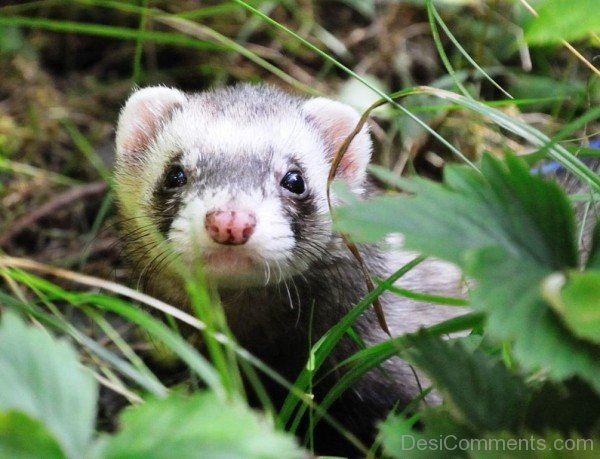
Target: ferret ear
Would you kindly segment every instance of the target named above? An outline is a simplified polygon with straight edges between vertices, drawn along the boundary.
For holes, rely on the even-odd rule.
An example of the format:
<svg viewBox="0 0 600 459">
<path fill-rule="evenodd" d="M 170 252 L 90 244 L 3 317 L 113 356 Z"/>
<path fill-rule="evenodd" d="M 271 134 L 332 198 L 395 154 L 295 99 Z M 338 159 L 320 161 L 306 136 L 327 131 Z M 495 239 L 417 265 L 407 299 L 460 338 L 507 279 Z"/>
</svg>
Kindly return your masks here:
<svg viewBox="0 0 600 459">
<path fill-rule="evenodd" d="M 178 90 L 164 87 L 148 87 L 138 90 L 132 94 L 121 111 L 118 123 L 116 138 L 117 155 L 122 157 L 130 155 L 135 155 L 145 150 L 157 134 L 161 124 L 169 114 L 186 100 L 185 94 Z"/>
<path fill-rule="evenodd" d="M 361 116 L 355 109 L 343 103 L 321 97 L 308 100 L 304 105 L 304 110 L 317 127 L 328 148 L 328 160 L 332 160 L 333 156 L 347 137 L 352 133 L 359 121 Z M 337 176 L 347 181 L 351 187 L 358 187 L 362 185 L 366 177 L 366 169 L 371 158 L 372 144 L 367 123 L 353 139 L 338 168 Z"/>
</svg>

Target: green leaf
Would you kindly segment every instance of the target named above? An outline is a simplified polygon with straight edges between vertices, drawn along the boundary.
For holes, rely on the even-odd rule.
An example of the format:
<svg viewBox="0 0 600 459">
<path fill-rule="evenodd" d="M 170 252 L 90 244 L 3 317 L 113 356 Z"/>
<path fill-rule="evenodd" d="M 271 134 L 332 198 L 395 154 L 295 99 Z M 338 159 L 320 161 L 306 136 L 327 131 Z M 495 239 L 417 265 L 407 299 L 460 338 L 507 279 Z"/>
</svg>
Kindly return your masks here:
<svg viewBox="0 0 600 459">
<path fill-rule="evenodd" d="M 582 340 L 572 334 L 564 325 L 560 318 L 540 296 L 541 285 L 548 271 L 539 265 L 508 257 L 496 250 L 489 250 L 481 253 L 470 267 L 469 272 L 477 272 L 480 285 L 473 292 L 472 304 L 488 314 L 486 331 L 497 340 L 513 341 L 513 354 L 520 364 L 534 371 L 542 369 L 555 380 L 562 380 L 577 374 L 585 378 L 600 392 L 600 363 L 597 358 L 600 348 Z"/>
<path fill-rule="evenodd" d="M 566 324 L 573 332 L 577 336 L 592 341 L 596 343 L 600 343 L 600 271 L 587 271 L 585 272 L 574 272 L 569 275 L 569 279 L 567 283 L 562 289 L 560 303 L 555 305 L 559 313 L 564 320 Z"/>
<path fill-rule="evenodd" d="M 543 44 L 558 43 L 562 40 L 571 40 L 584 38 L 591 32 L 600 32 L 600 11 L 597 0 L 571 0 L 567 2 L 563 0 L 545 0 L 538 9 L 539 16 L 530 22 L 526 30 L 526 38 L 529 43 L 536 44 Z"/>
<path fill-rule="evenodd" d="M 0 411 L 20 411 L 41 422 L 56 439 L 67 457 L 74 458 L 84 457 L 93 433 L 96 416 L 97 385 L 90 372 L 80 365 L 75 351 L 69 343 L 54 339 L 42 330 L 26 326 L 21 319 L 12 314 L 4 313 L 0 326 Z"/>
<path fill-rule="evenodd" d="M 303 457 L 304 453 L 296 445 L 293 437 L 273 430 L 272 426 L 246 406 L 235 401 L 225 402 L 210 391 L 190 396 L 174 394 L 165 399 L 150 400 L 141 406 L 129 408 L 124 412 L 121 420 L 122 430 L 114 437 L 104 438 L 103 455 L 106 459 L 126 458 L 130 459 L 191 458 L 285 458 Z"/>
<path fill-rule="evenodd" d="M 455 263 L 478 282 L 472 290 L 472 308 L 487 314 L 487 332 L 492 340 L 513 342 L 514 358 L 528 370 L 543 370 L 556 381 L 579 374 L 600 391 L 600 346 L 584 341 L 569 330 L 558 315 L 541 297 L 541 287 L 545 279 L 552 273 L 575 269 L 578 264 L 573 210 L 565 194 L 557 184 L 530 175 L 528 166 L 519 158 L 509 156 L 504 162 L 485 155 L 482 162 L 482 175 L 464 166 L 446 167 L 443 185 L 418 178 L 411 185 L 412 196 L 385 196 L 339 209 L 337 228 L 363 240 L 375 240 L 390 232 L 403 233 L 406 247 Z"/>
<path fill-rule="evenodd" d="M 362 241 L 374 241 L 391 232 L 401 232 L 406 236 L 406 245 L 460 265 L 465 265 L 467 252 L 493 247 L 498 247 L 514 256 L 556 269 L 577 266 L 577 256 L 573 212 L 568 200 L 558 185 L 530 175 L 524 162 L 515 157 L 508 157 L 505 165 L 487 154 L 482 161 L 482 175 L 463 166 L 449 166 L 445 169 L 444 184 L 415 178 L 412 190 L 417 196 L 386 196 L 338 209 L 336 227 Z"/>
<path fill-rule="evenodd" d="M 404 357 L 425 372 L 450 405 L 456 418 L 462 422 L 482 431 L 517 430 L 525 416 L 525 409 L 529 396 L 527 387 L 521 378 L 511 372 L 498 358 L 489 356 L 479 349 L 471 351 L 459 340 L 450 341 L 435 337 L 425 332 L 408 337 L 408 341 L 412 346 L 403 353 Z"/>
<path fill-rule="evenodd" d="M 50 434 L 42 423 L 20 412 L 14 411 L 10 411 L 6 413 L 0 412 L 0 457 L 6 458 L 17 459 L 43 458 L 48 459 L 60 459 L 65 457 L 55 438 Z"/>
</svg>

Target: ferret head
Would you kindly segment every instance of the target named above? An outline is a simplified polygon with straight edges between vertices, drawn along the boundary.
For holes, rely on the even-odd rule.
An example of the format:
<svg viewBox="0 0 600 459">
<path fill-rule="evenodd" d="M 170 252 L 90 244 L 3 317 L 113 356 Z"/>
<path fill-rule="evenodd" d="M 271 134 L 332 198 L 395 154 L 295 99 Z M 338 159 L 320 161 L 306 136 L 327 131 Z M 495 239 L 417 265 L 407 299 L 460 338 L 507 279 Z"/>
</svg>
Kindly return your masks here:
<svg viewBox="0 0 600 459">
<path fill-rule="evenodd" d="M 333 155 L 358 122 L 359 114 L 347 105 L 324 98 L 306 99 L 292 96 L 272 87 L 242 85 L 193 95 L 165 87 L 150 87 L 136 91 L 128 100 L 120 115 L 117 133 L 116 187 L 125 226 L 125 240 L 141 267 L 147 270 L 155 263 L 168 271 L 174 259 L 191 268 L 202 266 L 207 280 L 223 287 L 239 287 L 273 283 L 302 273 L 326 257 L 347 256 L 338 238 L 333 235 L 326 194 L 328 175 Z M 362 194 L 372 147 L 366 126 L 353 140 L 338 169 L 337 178 L 344 180 L 353 192 Z"/>
</svg>

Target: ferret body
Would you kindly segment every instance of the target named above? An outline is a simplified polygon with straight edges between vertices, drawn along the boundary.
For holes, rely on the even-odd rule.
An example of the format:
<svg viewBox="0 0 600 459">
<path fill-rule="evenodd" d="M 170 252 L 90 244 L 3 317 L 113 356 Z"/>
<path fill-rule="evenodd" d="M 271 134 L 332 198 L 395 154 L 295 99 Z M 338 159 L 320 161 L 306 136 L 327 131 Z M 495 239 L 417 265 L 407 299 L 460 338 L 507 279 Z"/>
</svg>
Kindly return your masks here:
<svg viewBox="0 0 600 459">
<path fill-rule="evenodd" d="M 144 290 L 184 309 L 189 303 L 174 261 L 192 270 L 203 265 L 206 281 L 218 291 L 229 326 L 240 344 L 292 382 L 306 364 L 309 348 L 368 293 L 360 267 L 339 236 L 333 232 L 327 199 L 327 178 L 334 152 L 357 124 L 360 115 L 347 105 L 324 98 L 302 99 L 268 86 L 241 85 L 192 95 L 164 87 L 145 88 L 133 93 L 122 111 L 117 132 L 116 186 L 128 252 L 144 281 Z M 382 420 L 393 406 L 404 406 L 420 392 L 420 384 L 410 366 L 396 358 L 385 363 L 385 373 L 375 369 L 364 376 L 333 406 L 331 414 L 354 433 L 369 442 L 377 421 Z M 457 308 L 441 307 L 385 294 L 381 298 L 392 335 L 398 335 L 458 314 Z M 446 295 L 458 295 L 462 278 L 458 269 L 436 260 L 425 260 L 397 283 L 404 288 Z M 371 155 L 371 141 L 367 126 L 353 139 L 336 174 L 358 198 L 369 197 L 366 169 Z M 362 245 L 359 249 L 371 273 L 383 279 L 415 257 L 413 253 L 385 250 L 377 245 Z M 367 310 L 352 326 L 367 346 L 389 338 L 381 329 L 372 310 Z M 360 349 L 358 344 L 346 336 L 328 359 L 322 374 Z M 322 439 L 322 452 L 343 453 L 344 447 L 317 434 L 317 446 Z M 317 399 L 325 394 L 337 377 L 335 372 L 315 387 Z M 272 387 L 275 399 L 285 394 Z"/>
</svg>

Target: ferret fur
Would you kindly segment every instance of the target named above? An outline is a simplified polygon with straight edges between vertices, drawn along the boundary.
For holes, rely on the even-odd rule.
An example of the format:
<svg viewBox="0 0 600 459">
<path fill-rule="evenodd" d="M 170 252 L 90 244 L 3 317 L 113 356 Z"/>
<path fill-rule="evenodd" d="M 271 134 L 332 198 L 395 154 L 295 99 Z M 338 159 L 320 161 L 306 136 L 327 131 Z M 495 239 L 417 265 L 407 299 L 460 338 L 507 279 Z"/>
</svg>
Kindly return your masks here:
<svg viewBox="0 0 600 459">
<path fill-rule="evenodd" d="M 246 244 L 233 248 L 256 262 L 252 270 L 241 260 L 204 267 L 207 282 L 217 289 L 231 330 L 240 344 L 292 382 L 307 362 L 309 348 L 368 293 L 359 265 L 333 229 L 326 196 L 327 178 L 334 152 L 355 127 L 360 115 L 347 105 L 324 98 L 304 99 L 268 86 L 241 85 L 188 95 L 175 89 L 155 87 L 135 91 L 121 112 L 117 133 L 116 188 L 124 224 L 123 232 L 129 255 L 141 278 L 144 290 L 184 309 L 190 304 L 174 265 L 179 263 L 192 269 L 203 263 L 202 254 L 218 253 L 223 248 L 211 240 L 202 224 L 207 211 L 224 207 L 254 211 L 257 222 L 255 232 Z M 396 357 L 383 364 L 385 372 L 376 369 L 366 374 L 332 408 L 330 414 L 364 441 L 371 441 L 375 425 L 395 406 L 403 407 L 423 389 L 412 368 Z M 439 306 L 384 293 L 381 297 L 389 327 L 394 337 L 465 312 L 459 308 Z M 398 287 L 447 296 L 460 296 L 462 288 L 461 272 L 453 266 L 433 259 L 424 261 L 397 282 Z M 362 200 L 371 194 L 366 172 L 372 149 L 368 127 L 364 127 L 350 145 L 337 175 Z M 360 251 L 372 275 L 385 278 L 417 255 L 373 244 L 360 246 Z M 379 326 L 373 311 L 369 308 L 352 326 L 368 346 L 389 338 Z M 301 170 L 308 189 L 308 197 L 300 201 L 281 190 L 279 180 L 291 167 Z M 166 170 L 174 163 L 182 165 L 189 182 L 178 192 L 166 193 L 160 188 Z M 360 349 L 354 341 L 345 336 L 331 355 L 321 375 Z M 328 434 L 316 435 L 317 446 L 327 453 L 348 453 L 338 440 L 327 441 Z M 336 371 L 314 388 L 318 401 L 340 375 Z M 275 399 L 283 396 L 285 391 L 269 386 Z M 312 338 L 309 344 L 309 331 L 312 310 Z"/>
</svg>

